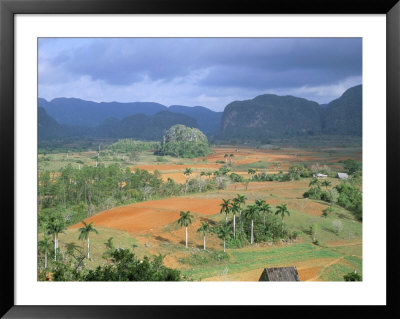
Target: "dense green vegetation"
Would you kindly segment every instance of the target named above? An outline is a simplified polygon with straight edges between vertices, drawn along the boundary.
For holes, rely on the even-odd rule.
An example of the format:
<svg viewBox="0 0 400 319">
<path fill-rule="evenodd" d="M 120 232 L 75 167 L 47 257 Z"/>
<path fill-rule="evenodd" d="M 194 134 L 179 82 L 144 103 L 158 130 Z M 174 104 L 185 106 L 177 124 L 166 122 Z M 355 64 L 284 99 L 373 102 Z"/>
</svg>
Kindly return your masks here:
<svg viewBox="0 0 400 319">
<path fill-rule="evenodd" d="M 205 156 L 211 152 L 208 142 L 207 137 L 199 130 L 194 128 L 190 128 L 183 125 L 174 125 L 169 129 L 163 137 L 162 141 L 159 147 L 156 149 L 155 154 L 160 155 L 170 155 L 176 157 L 190 158 L 199 157 Z"/>
<path fill-rule="evenodd" d="M 113 165 L 105 166 L 101 164 L 96 167 L 88 166 L 84 166 L 80 169 L 74 168 L 70 165 L 60 170 L 58 174 L 51 175 L 50 172 L 43 172 L 39 174 L 38 183 L 39 227 L 41 219 L 46 219 L 51 213 L 55 212 L 63 217 L 68 224 L 73 224 L 93 214 L 98 211 L 109 209 L 116 206 L 159 197 L 176 195 L 181 194 L 183 190 L 183 186 L 175 183 L 173 180 L 163 182 L 158 172 L 150 173 L 148 171 L 137 169 L 133 172 L 128 168 L 122 171 L 118 165 Z"/>
<path fill-rule="evenodd" d="M 328 188 L 332 184 L 327 180 L 320 180 L 316 178 L 312 179 L 309 185 L 310 189 L 303 194 L 303 197 L 308 198 L 326 201 L 332 204 L 337 204 L 354 213 L 354 215 L 358 220 L 362 220 L 362 204 L 361 179 L 362 172 L 361 169 L 361 164 L 353 160 L 349 159 L 344 161 L 344 168 L 348 174 L 352 174 L 349 179 L 344 181 L 332 188 Z M 323 212 L 322 216 L 326 217 L 333 210 L 332 205 Z M 321 188 L 325 186 L 325 189 Z"/>
<path fill-rule="evenodd" d="M 52 280 L 53 281 L 174 281 L 187 280 L 179 271 L 165 267 L 162 263 L 164 256 L 160 255 L 151 257 L 145 256 L 140 260 L 130 249 L 114 248 L 111 237 L 105 244 L 107 249 L 103 257 L 104 261 L 103 265 L 99 266 L 94 269 L 89 269 L 85 267 L 85 262 L 90 259 L 81 247 L 72 243 L 67 243 L 66 250 L 62 255 L 59 251 L 54 250 L 55 254 L 59 258 L 49 259 L 49 254 L 53 254 L 53 250 L 47 236 L 39 242 L 38 260 L 39 259 L 38 279 L 42 281 Z M 44 256 L 44 264 L 42 258 Z"/>
<path fill-rule="evenodd" d="M 290 216 L 290 212 L 287 209 L 286 204 L 278 205 L 274 211 L 270 205 L 261 200 L 257 200 L 252 204 L 246 204 L 246 196 L 238 194 L 236 198 L 225 200 L 224 198 L 222 203 L 220 213 L 225 215 L 225 220 L 209 228 L 209 232 L 216 234 L 223 240 L 225 252 L 225 246 L 228 248 L 236 248 L 263 242 L 276 242 L 282 239 L 295 239 L 298 234 L 289 230 L 284 221 L 285 216 Z M 228 218 L 229 215 L 233 215 L 231 219 Z"/>
</svg>

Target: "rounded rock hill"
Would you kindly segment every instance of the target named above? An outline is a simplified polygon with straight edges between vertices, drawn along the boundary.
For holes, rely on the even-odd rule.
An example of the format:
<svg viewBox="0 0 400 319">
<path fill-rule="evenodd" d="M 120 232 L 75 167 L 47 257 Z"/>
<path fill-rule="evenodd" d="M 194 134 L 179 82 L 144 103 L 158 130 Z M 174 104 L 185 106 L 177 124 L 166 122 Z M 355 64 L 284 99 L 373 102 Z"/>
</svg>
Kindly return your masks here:
<svg viewBox="0 0 400 319">
<path fill-rule="evenodd" d="M 197 128 L 192 128 L 179 124 L 173 126 L 166 132 L 161 141 L 159 149 L 155 150 L 157 155 L 170 155 L 176 157 L 181 157 L 188 158 L 199 157 L 204 156 L 210 153 L 210 149 L 207 137 Z"/>
</svg>

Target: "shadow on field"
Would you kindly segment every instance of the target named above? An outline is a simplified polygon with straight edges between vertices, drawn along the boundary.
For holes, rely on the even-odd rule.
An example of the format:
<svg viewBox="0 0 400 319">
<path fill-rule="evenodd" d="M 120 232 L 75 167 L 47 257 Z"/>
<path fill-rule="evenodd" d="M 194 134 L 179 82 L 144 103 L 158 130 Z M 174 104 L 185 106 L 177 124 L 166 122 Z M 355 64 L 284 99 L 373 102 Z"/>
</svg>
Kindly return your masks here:
<svg viewBox="0 0 400 319">
<path fill-rule="evenodd" d="M 170 242 L 170 240 L 168 240 L 168 239 L 161 236 L 155 236 L 157 237 L 153 237 L 157 240 L 163 242 Z"/>
<path fill-rule="evenodd" d="M 216 226 L 216 222 L 213 220 L 205 217 L 201 217 L 200 220 L 203 222 L 208 222 L 209 224 L 214 226 L 215 224 Z"/>
<path fill-rule="evenodd" d="M 352 220 L 353 219 L 349 217 L 342 213 L 336 213 L 337 216 L 342 219 Z"/>
<path fill-rule="evenodd" d="M 337 235 L 336 231 L 334 229 L 323 226 L 321 227 L 322 229 L 323 230 L 327 232 L 333 233 L 333 234 Z"/>
</svg>

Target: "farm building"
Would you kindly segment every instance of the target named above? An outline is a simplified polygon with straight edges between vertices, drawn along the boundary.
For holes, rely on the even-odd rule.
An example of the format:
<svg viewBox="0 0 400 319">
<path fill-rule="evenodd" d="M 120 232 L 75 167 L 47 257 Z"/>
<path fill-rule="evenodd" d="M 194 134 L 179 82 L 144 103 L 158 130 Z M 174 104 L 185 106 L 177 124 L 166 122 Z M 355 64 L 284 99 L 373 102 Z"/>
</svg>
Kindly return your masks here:
<svg viewBox="0 0 400 319">
<path fill-rule="evenodd" d="M 337 173 L 337 178 L 342 179 L 348 179 L 348 174 L 346 173 Z"/>
<path fill-rule="evenodd" d="M 326 178 L 327 176 L 327 175 L 319 173 L 315 175 L 314 173 L 313 177 L 322 178 Z"/>
<path fill-rule="evenodd" d="M 295 266 L 290 266 L 292 267 L 286 267 L 268 268 L 264 268 L 264 269 L 259 280 L 260 281 L 300 281 L 297 270 Z"/>
</svg>

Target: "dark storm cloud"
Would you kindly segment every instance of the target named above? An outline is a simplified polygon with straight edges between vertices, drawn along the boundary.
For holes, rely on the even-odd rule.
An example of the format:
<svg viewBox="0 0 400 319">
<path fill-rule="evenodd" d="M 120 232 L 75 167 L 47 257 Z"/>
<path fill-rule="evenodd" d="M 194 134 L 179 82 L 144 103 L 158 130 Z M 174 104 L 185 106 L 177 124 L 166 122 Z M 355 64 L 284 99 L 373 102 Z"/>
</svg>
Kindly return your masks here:
<svg viewBox="0 0 400 319">
<path fill-rule="evenodd" d="M 122 102 L 143 101 L 152 101 L 164 104 L 203 105 L 220 111 L 231 101 L 253 98 L 258 95 L 268 93 L 299 96 L 322 103 L 326 103 L 340 96 L 347 88 L 362 83 L 362 38 L 53 38 L 39 39 L 39 96 L 49 99 L 60 97 L 75 97 L 96 101 L 118 101 Z"/>
<path fill-rule="evenodd" d="M 361 39 L 344 39 L 340 38 L 324 39 L 267 39 L 263 38 L 231 39 L 201 39 L 147 38 L 145 39 L 96 39 L 89 45 L 70 51 L 62 51 L 50 61 L 55 66 L 61 64 L 66 71 L 78 75 L 88 75 L 94 80 L 102 80 L 111 85 L 126 85 L 146 79 L 167 81 L 186 76 L 198 70 L 209 70 L 208 75 L 200 80 L 199 85 L 214 86 L 274 87 L 325 84 L 335 82 L 350 76 L 361 75 Z"/>
</svg>

